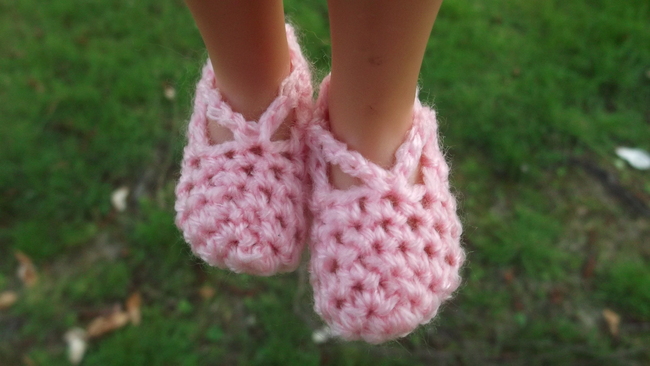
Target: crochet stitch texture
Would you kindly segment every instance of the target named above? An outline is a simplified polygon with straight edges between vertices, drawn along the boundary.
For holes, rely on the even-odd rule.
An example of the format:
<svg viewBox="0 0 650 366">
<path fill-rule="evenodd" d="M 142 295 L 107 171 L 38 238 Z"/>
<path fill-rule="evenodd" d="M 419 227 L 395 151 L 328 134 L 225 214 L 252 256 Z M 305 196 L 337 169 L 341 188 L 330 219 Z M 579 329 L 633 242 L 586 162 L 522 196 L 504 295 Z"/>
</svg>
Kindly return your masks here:
<svg viewBox="0 0 650 366">
<path fill-rule="evenodd" d="M 294 270 L 298 266 L 306 235 L 305 202 L 305 187 L 306 175 L 304 165 L 306 147 L 303 138 L 305 125 L 311 116 L 312 104 L 312 87 L 309 67 L 301 52 L 292 27 L 287 25 L 286 29 L 290 51 L 291 72 L 281 85 L 278 96 L 257 121 L 246 121 L 242 115 L 233 111 L 215 86 L 215 76 L 210 61 L 206 63 L 196 90 L 194 109 L 188 128 L 188 144 L 185 148 L 181 168 L 181 176 L 176 189 L 176 223 L 194 253 L 211 265 L 257 275 L 267 275 Z M 207 131 L 208 117 L 233 131 L 234 140 L 215 145 L 210 143 Z M 295 113 L 296 121 L 292 127 L 290 140 L 271 141 L 272 135 L 291 113 Z"/>
<path fill-rule="evenodd" d="M 314 184 L 310 205 L 314 218 L 311 235 L 310 279 L 314 289 L 315 309 L 336 334 L 348 340 L 362 339 L 371 343 L 378 343 L 406 335 L 435 316 L 441 303 L 450 297 L 460 284 L 459 270 L 465 257 L 460 245 L 461 225 L 456 214 L 456 202 L 449 189 L 448 176 L 449 170 L 438 144 L 436 115 L 434 111 L 415 102 L 413 114 L 413 124 L 403 144 L 396 153 L 396 163 L 392 169 L 386 170 L 369 161 L 357 152 L 348 150 L 345 144 L 335 139 L 329 130 L 327 98 L 329 81 L 327 77 L 323 82 L 312 122 L 308 127 L 308 145 L 312 149 L 307 166 Z M 336 164 L 348 175 L 361 179 L 363 185 L 344 190 L 333 188 L 329 182 L 327 169 L 330 164 Z M 424 184 L 409 184 L 408 179 L 420 163 Z"/>
</svg>

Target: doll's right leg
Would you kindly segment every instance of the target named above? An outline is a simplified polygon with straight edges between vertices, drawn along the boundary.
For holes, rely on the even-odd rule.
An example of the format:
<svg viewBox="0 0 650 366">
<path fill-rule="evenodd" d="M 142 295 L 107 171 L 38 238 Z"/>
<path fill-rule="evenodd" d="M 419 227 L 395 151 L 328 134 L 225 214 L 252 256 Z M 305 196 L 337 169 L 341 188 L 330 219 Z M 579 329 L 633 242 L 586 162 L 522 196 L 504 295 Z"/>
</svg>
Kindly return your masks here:
<svg viewBox="0 0 650 366">
<path fill-rule="evenodd" d="M 239 112 L 248 120 L 256 120 L 262 114 L 277 95 L 279 86 L 290 72 L 290 60 L 286 34 L 282 0 L 185 0 L 196 22 L 209 54 L 219 89 L 235 111 Z M 213 143 L 218 143 L 232 139 L 231 131 L 211 121 L 209 125 L 209 133 Z"/>
</svg>

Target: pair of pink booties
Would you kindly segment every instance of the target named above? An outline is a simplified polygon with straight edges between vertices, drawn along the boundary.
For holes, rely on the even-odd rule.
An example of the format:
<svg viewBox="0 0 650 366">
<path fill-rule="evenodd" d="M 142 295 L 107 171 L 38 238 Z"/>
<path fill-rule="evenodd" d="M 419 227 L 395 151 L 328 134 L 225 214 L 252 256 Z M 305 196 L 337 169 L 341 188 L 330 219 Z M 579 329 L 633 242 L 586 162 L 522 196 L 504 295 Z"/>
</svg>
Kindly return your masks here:
<svg viewBox="0 0 650 366">
<path fill-rule="evenodd" d="M 281 85 L 279 94 L 257 122 L 245 120 L 242 115 L 233 111 L 216 88 L 214 73 L 208 60 L 197 87 L 193 112 L 188 129 L 188 144 L 185 148 L 180 179 L 176 189 L 176 222 L 194 253 L 211 265 L 239 272 L 265 276 L 297 269 L 308 235 L 310 246 L 310 281 L 314 289 L 315 309 L 336 335 L 348 340 L 362 339 L 371 343 L 379 343 L 406 335 L 435 316 L 441 303 L 450 297 L 460 284 L 459 270 L 464 260 L 464 253 L 460 245 L 461 226 L 456 213 L 456 202 L 449 189 L 447 165 L 439 147 L 435 112 L 415 101 L 412 126 L 395 157 L 396 164 L 389 170 L 381 168 L 333 137 L 328 127 L 328 77 L 322 82 L 317 102 L 313 104 L 310 68 L 301 51 L 292 28 L 287 25 L 292 71 Z M 328 180 L 329 165 L 338 165 L 344 173 L 360 179 L 364 184 L 344 190 L 335 189 Z M 208 118 L 233 131 L 234 140 L 215 145 L 210 142 L 207 128 Z M 271 141 L 274 132 L 293 112 L 296 120 L 288 140 Z M 407 179 L 420 167 L 423 184 L 410 184 Z"/>
</svg>

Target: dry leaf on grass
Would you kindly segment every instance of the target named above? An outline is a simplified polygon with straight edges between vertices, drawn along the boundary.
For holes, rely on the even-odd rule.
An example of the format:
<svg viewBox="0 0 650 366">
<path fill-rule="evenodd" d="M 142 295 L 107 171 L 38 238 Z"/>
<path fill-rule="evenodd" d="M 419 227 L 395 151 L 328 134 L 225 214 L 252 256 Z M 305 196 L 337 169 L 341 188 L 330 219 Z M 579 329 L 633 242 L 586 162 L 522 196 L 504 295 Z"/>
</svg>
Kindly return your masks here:
<svg viewBox="0 0 650 366">
<path fill-rule="evenodd" d="M 330 339 L 334 337 L 334 334 L 330 328 L 326 326 L 314 331 L 312 334 L 312 341 L 316 344 L 321 344 L 326 342 Z"/>
<path fill-rule="evenodd" d="M 175 88 L 172 85 L 166 84 L 164 86 L 164 94 L 165 98 L 171 101 L 173 101 L 174 100 L 176 96 L 176 92 Z"/>
<path fill-rule="evenodd" d="M 95 338 L 125 326 L 130 320 L 129 314 L 123 311 L 120 306 L 116 306 L 110 314 L 98 317 L 92 320 L 87 329 L 87 334 L 88 338 Z"/>
<path fill-rule="evenodd" d="M 68 358 L 71 363 L 75 365 L 79 364 L 82 360 L 84 355 L 87 348 L 87 334 L 85 330 L 80 328 L 74 328 L 65 333 L 64 338 L 68 345 Z"/>
<path fill-rule="evenodd" d="M 641 170 L 646 170 L 650 169 L 650 153 L 642 149 L 625 147 L 619 147 L 615 150 L 618 157 L 624 160 L 629 164 L 636 169 Z"/>
<path fill-rule="evenodd" d="M 619 332 L 620 316 L 616 313 L 613 311 L 609 309 L 604 309 L 602 313 L 603 316 L 608 326 L 609 330 L 612 335 L 616 337 L 617 336 Z"/>
<path fill-rule="evenodd" d="M 2 310 L 6 309 L 10 307 L 17 301 L 18 297 L 18 295 L 13 291 L 5 291 L 1 293 L 0 294 L 0 310 Z"/>
<path fill-rule="evenodd" d="M 210 299 L 214 296 L 216 292 L 214 288 L 206 284 L 205 284 L 199 288 L 198 292 L 202 299 L 206 300 Z"/>
<path fill-rule="evenodd" d="M 515 274 L 513 269 L 511 268 L 507 268 L 503 273 L 503 277 L 504 281 L 508 284 L 511 284 L 515 279 Z"/>
<path fill-rule="evenodd" d="M 126 304 L 126 310 L 130 320 L 133 325 L 139 325 L 141 321 L 141 313 L 140 309 L 142 302 L 142 298 L 139 292 L 135 292 L 127 299 Z"/>
<path fill-rule="evenodd" d="M 24 284 L 25 286 L 30 287 L 34 286 L 36 284 L 38 277 L 35 266 L 30 258 L 26 255 L 20 251 L 16 251 L 15 254 L 16 259 L 19 261 L 18 276 Z"/>
<path fill-rule="evenodd" d="M 129 187 L 120 187 L 111 194 L 111 202 L 113 206 L 118 212 L 122 212 L 126 210 L 127 206 L 127 198 L 129 194 Z"/>
<path fill-rule="evenodd" d="M 24 366 L 36 366 L 36 364 L 28 355 L 24 355 L 22 359 L 23 363 Z"/>
</svg>

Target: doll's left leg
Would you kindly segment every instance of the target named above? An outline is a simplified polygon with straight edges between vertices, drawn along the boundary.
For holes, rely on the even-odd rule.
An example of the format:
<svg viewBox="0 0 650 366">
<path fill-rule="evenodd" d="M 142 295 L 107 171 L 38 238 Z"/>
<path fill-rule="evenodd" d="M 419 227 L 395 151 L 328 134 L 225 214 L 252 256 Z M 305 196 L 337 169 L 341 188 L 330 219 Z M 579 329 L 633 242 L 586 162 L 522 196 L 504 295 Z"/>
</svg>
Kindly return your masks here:
<svg viewBox="0 0 650 366">
<path fill-rule="evenodd" d="M 329 99 L 329 115 L 334 135 L 369 160 L 386 168 L 392 166 L 395 153 L 412 123 L 412 112 L 418 78 L 428 39 L 442 0 L 421 0 L 405 1 L 383 0 L 328 0 L 332 42 L 332 69 Z M 332 166 L 332 183 L 340 189 L 355 184 L 354 180 Z"/>
</svg>

